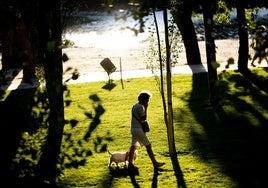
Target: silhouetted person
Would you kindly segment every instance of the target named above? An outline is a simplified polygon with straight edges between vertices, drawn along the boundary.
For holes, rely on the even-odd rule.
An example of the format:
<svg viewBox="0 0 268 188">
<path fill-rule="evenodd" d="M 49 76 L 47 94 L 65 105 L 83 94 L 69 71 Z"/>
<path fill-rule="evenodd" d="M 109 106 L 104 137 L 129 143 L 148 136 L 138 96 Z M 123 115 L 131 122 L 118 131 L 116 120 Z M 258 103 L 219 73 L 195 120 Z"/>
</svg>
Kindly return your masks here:
<svg viewBox="0 0 268 188">
<path fill-rule="evenodd" d="M 268 37 L 266 29 L 264 25 L 260 25 L 262 26 L 259 26 L 254 37 L 250 46 L 254 49 L 255 53 L 252 60 L 251 65 L 255 67 L 254 61 L 258 58 L 259 58 L 259 61 L 257 62 L 261 63 L 262 60 L 265 59 L 268 65 L 268 62 L 266 49 L 268 46 Z"/>
</svg>

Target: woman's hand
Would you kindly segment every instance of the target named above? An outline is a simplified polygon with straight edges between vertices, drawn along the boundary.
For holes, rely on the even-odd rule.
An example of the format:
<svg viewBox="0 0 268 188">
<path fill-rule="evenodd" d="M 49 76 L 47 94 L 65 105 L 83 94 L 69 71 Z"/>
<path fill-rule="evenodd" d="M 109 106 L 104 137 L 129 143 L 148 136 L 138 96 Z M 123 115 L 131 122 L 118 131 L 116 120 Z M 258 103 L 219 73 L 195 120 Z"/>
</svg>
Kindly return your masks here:
<svg viewBox="0 0 268 188">
<path fill-rule="evenodd" d="M 148 103 L 146 103 L 144 104 L 143 105 L 146 110 L 148 107 Z"/>
</svg>

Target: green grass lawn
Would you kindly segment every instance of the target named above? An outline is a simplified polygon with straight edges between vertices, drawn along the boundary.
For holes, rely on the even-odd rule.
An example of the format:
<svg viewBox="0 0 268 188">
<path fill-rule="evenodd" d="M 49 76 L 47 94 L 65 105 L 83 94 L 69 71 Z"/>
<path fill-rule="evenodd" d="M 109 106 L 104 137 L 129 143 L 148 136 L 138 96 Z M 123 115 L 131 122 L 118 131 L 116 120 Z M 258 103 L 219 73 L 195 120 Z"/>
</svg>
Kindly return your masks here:
<svg viewBox="0 0 268 188">
<path fill-rule="evenodd" d="M 74 141 L 70 147 L 79 148 L 77 140 L 82 140 L 92 120 L 85 115 L 85 111 L 94 115 L 96 106 L 101 104 L 106 112 L 100 117 L 101 122 L 91 136 L 88 142 L 83 141 L 83 147 L 91 150 L 94 154 L 87 157 L 85 165 L 70 169 L 66 168 L 60 178 L 60 184 L 64 187 L 156 187 L 170 188 L 177 187 L 178 184 L 169 155 L 166 127 L 164 121 L 162 100 L 156 82 L 154 78 L 139 78 L 122 81 L 113 81 L 113 87 L 107 87 L 106 82 L 86 83 L 67 86 L 70 90 L 70 96 L 65 98 L 72 101 L 70 106 L 65 109 L 65 118 L 80 121 L 76 127 L 66 126 L 66 132 L 71 133 Z M 173 75 L 172 80 L 172 87 L 175 141 L 178 158 L 186 186 L 191 188 L 202 187 L 262 187 L 266 177 L 267 161 L 266 149 L 267 145 L 267 133 L 268 105 L 267 94 L 259 89 L 253 84 L 248 84 L 240 73 L 230 71 L 219 73 L 218 89 L 221 105 L 214 108 L 209 105 L 207 74 L 203 73 L 191 75 Z M 132 105 L 136 102 L 138 93 L 144 89 L 150 90 L 153 95 L 149 103 L 148 118 L 151 130 L 148 135 L 151 141 L 157 159 L 167 163 L 157 175 L 143 146 L 138 149 L 138 158 L 135 163 L 139 168 L 139 174 L 131 177 L 124 173 L 111 174 L 108 167 L 109 154 L 101 151 L 101 146 L 107 144 L 107 148 L 111 151 L 127 151 L 130 146 L 130 133 L 129 129 Z M 251 70 L 263 80 L 267 78 L 268 74 L 265 68 Z M 88 97 L 95 94 L 100 98 L 99 102 L 92 101 Z M 63 152 L 71 152 L 64 147 Z M 68 145 L 64 140 L 63 145 Z"/>
<path fill-rule="evenodd" d="M 65 93 L 65 118 L 68 123 L 65 127 L 60 158 L 59 168 L 63 170 L 58 182 L 59 187 L 67 188 L 96 187 L 101 188 L 138 187 L 145 188 L 149 187 L 172 188 L 184 184 L 189 188 L 204 187 L 212 188 L 225 187 L 231 188 L 244 187 L 266 187 L 266 178 L 268 163 L 266 151 L 268 144 L 268 109 L 267 86 L 268 68 L 254 68 L 251 75 L 246 78 L 237 71 L 224 71 L 218 73 L 217 91 L 220 101 L 220 105 L 212 107 L 209 103 L 208 81 L 206 73 L 183 75 L 173 75 L 172 80 L 172 97 L 175 143 L 178 161 L 182 176 L 175 174 L 169 152 L 166 126 L 164 122 L 163 104 L 155 78 L 138 78 L 120 81 L 104 82 L 85 83 L 72 85 L 68 85 L 68 89 Z M 1 93 L 0 112 L 4 135 L 0 143 L 5 147 L 3 151 L 13 147 L 15 151 L 11 170 L 19 179 L 17 184 L 20 184 L 20 180 L 27 183 L 27 177 L 31 176 L 40 156 L 42 143 L 44 142 L 47 130 L 36 126 L 25 114 L 40 115 L 40 108 L 46 116 L 45 108 L 36 103 L 33 109 L 29 108 L 33 95 L 37 96 L 34 90 L 15 90 Z M 151 129 L 148 134 L 157 160 L 167 164 L 156 174 L 144 147 L 138 148 L 138 158 L 134 163 L 140 168 L 135 175 L 129 175 L 124 168 L 109 170 L 108 165 L 109 156 L 107 149 L 111 151 L 129 151 L 131 137 L 130 130 L 131 107 L 137 100 L 138 93 L 144 89 L 150 90 L 153 95 L 149 102 L 148 119 Z M 14 118 L 9 119 L 10 113 L 14 113 Z"/>
</svg>

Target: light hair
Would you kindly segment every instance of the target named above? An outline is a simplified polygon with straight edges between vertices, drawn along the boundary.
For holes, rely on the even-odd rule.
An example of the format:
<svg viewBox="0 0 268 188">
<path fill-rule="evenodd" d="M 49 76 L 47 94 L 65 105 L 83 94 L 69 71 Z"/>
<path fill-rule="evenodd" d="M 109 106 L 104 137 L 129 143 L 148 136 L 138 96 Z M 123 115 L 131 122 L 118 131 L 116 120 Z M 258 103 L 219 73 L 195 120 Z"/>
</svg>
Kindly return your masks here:
<svg viewBox="0 0 268 188">
<path fill-rule="evenodd" d="M 146 90 L 142 90 L 139 94 L 139 96 L 142 94 L 147 94 L 149 97 L 150 99 L 152 97 L 152 93 L 150 91 Z"/>
</svg>

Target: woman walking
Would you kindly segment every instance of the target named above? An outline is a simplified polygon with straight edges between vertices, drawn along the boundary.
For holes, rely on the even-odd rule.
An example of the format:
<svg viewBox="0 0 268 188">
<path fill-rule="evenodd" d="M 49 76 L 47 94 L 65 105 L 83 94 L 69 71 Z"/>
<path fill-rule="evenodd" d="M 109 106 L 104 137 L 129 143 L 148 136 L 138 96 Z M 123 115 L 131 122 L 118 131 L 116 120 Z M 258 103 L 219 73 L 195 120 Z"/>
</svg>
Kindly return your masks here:
<svg viewBox="0 0 268 188">
<path fill-rule="evenodd" d="M 144 91 L 140 92 L 138 96 L 138 101 L 137 103 L 133 105 L 132 109 L 131 128 L 131 136 L 132 134 L 131 145 L 129 155 L 129 163 L 128 168 L 131 169 L 136 169 L 138 168 L 134 166 L 133 161 L 133 157 L 134 153 L 138 146 L 146 146 L 147 153 L 151 160 L 154 168 L 158 168 L 164 165 L 166 163 L 157 162 L 154 155 L 151 144 L 145 132 L 143 131 L 141 123 L 147 120 L 147 113 L 148 103 L 151 96 L 150 92 L 144 90 Z"/>
</svg>

